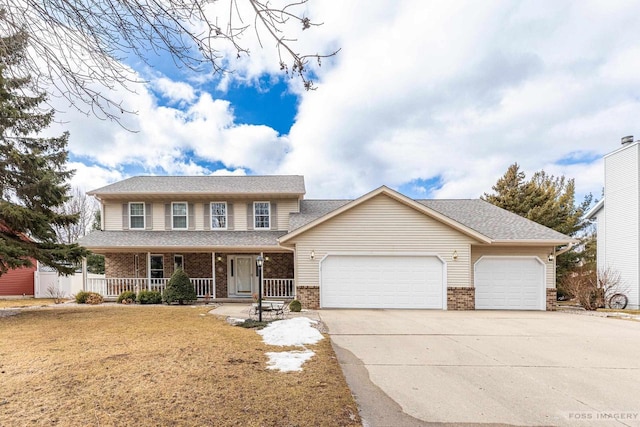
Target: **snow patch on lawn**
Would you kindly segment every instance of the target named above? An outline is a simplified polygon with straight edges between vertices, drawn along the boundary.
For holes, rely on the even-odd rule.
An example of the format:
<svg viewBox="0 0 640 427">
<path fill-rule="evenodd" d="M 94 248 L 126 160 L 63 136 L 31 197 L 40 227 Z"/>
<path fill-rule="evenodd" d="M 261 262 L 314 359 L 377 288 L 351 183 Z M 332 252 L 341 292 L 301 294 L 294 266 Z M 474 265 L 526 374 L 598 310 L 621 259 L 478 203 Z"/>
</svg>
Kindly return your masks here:
<svg viewBox="0 0 640 427">
<path fill-rule="evenodd" d="M 256 332 L 263 337 L 263 341 L 267 344 L 282 346 L 299 346 L 304 348 L 305 344 L 315 344 L 324 338 L 320 332 L 312 326 L 316 321 L 303 317 L 289 319 L 273 322 L 263 329 Z M 303 351 L 274 352 L 265 353 L 269 358 L 267 369 L 281 370 L 281 372 L 302 371 L 302 365 L 314 356 L 314 352 L 305 348 Z"/>
<path fill-rule="evenodd" d="M 322 334 L 316 329 L 311 326 L 317 322 L 305 317 L 299 317 L 290 319 L 272 322 L 266 327 L 258 332 L 263 338 L 263 340 L 266 344 L 284 346 L 303 346 L 306 344 L 315 344 L 324 338 Z"/>
<path fill-rule="evenodd" d="M 306 350 L 302 351 L 274 352 L 267 352 L 266 354 L 269 358 L 267 365 L 267 369 L 278 370 L 282 372 L 302 371 L 302 365 L 313 357 L 315 353 L 310 350 Z"/>
</svg>

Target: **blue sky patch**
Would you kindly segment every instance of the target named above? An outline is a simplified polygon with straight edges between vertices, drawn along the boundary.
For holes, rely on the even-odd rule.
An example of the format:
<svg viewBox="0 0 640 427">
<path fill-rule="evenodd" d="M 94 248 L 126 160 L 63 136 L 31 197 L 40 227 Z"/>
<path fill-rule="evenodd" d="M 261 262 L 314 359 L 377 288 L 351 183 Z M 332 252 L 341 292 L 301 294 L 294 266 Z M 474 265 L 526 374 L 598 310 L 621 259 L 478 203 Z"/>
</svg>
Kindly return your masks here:
<svg viewBox="0 0 640 427">
<path fill-rule="evenodd" d="M 211 92 L 213 97 L 230 101 L 234 114 L 236 124 L 266 125 L 274 129 L 281 135 L 288 134 L 297 112 L 298 97 L 289 91 L 286 78 L 279 78 L 275 80 L 270 76 L 264 74 L 259 80 L 256 85 L 232 83 L 226 93 L 218 92 Z"/>
<path fill-rule="evenodd" d="M 561 158 L 555 162 L 555 164 L 562 165 L 584 164 L 588 164 L 598 160 L 602 158 L 602 155 L 597 153 L 585 151 L 574 151 Z"/>
<path fill-rule="evenodd" d="M 441 175 L 426 179 L 420 179 L 422 178 L 415 179 L 399 186 L 398 191 L 407 196 L 414 199 L 427 199 L 433 197 L 433 192 L 441 188 L 444 182 Z"/>
</svg>

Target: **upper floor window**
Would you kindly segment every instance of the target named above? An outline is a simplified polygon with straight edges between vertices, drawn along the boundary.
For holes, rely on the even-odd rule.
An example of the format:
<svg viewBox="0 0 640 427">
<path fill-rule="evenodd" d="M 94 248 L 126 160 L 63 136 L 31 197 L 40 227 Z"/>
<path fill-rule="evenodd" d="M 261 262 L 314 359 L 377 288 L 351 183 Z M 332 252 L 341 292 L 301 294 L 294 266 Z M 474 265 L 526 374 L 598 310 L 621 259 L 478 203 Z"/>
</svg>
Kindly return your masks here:
<svg viewBox="0 0 640 427">
<path fill-rule="evenodd" d="M 227 229 L 227 206 L 226 202 L 211 202 L 211 229 Z"/>
<path fill-rule="evenodd" d="M 187 208 L 187 202 L 173 202 L 172 205 L 172 229 L 188 229 Z"/>
<path fill-rule="evenodd" d="M 254 229 L 270 229 L 270 202 L 254 202 Z"/>
<path fill-rule="evenodd" d="M 145 229 L 145 204 L 141 202 L 134 202 L 129 204 L 129 217 L 130 229 Z"/>
</svg>

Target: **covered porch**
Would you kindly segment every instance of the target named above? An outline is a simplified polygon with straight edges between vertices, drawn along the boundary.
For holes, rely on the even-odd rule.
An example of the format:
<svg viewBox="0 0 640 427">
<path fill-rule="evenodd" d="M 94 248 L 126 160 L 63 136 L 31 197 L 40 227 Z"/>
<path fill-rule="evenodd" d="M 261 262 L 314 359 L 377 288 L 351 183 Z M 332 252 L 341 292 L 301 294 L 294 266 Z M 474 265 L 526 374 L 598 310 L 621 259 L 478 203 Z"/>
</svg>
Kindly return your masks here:
<svg viewBox="0 0 640 427">
<path fill-rule="evenodd" d="M 84 290 L 96 292 L 107 298 L 116 298 L 124 291 L 138 292 L 147 290 L 163 292 L 176 268 L 182 268 L 189 277 L 199 299 L 250 298 L 259 291 L 259 276 L 255 260 L 262 253 L 188 252 L 151 252 L 105 253 L 105 278 L 87 278 Z M 295 298 L 293 256 L 292 252 L 262 252 L 264 259 L 262 279 L 262 292 L 264 298 Z"/>
</svg>

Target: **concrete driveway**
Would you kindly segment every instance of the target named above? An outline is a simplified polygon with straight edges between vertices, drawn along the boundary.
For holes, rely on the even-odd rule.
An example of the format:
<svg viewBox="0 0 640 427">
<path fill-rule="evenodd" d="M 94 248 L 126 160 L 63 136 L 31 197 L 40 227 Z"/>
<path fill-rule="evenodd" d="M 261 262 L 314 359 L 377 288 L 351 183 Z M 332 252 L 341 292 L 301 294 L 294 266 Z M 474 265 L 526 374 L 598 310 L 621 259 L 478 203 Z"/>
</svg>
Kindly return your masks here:
<svg viewBox="0 0 640 427">
<path fill-rule="evenodd" d="M 359 405 L 366 426 L 419 426 L 433 423 L 583 426 L 591 425 L 640 426 L 640 322 L 555 312 L 439 311 L 405 310 L 321 310 L 320 317 L 327 326 L 345 375 Z"/>
</svg>

